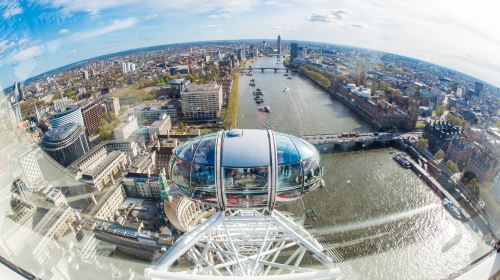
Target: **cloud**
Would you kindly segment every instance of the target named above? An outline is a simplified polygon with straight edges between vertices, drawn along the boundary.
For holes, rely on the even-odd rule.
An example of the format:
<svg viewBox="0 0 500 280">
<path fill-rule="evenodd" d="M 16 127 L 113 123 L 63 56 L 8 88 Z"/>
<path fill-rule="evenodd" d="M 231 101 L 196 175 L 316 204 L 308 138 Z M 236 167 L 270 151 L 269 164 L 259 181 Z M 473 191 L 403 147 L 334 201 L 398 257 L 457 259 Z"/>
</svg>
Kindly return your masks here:
<svg viewBox="0 0 500 280">
<path fill-rule="evenodd" d="M 364 24 L 360 23 L 352 23 L 351 26 L 357 28 L 363 28 L 364 26 Z"/>
<path fill-rule="evenodd" d="M 0 55 L 10 49 L 14 47 L 15 43 L 11 42 L 13 41 L 6 40 L 2 40 L 1 42 L 0 40 Z"/>
<path fill-rule="evenodd" d="M 148 19 L 152 19 L 158 17 L 158 14 L 151 14 L 146 16 L 143 18 L 147 20 Z"/>
<path fill-rule="evenodd" d="M 231 17 L 231 15 L 229 13 L 225 12 L 217 14 L 210 14 L 208 17 L 211 19 L 230 19 Z"/>
<path fill-rule="evenodd" d="M 262 25 L 265 29 L 269 29 L 269 28 L 274 30 L 281 31 L 289 31 L 293 32 L 300 31 L 296 28 L 289 27 L 287 26 L 273 25 L 269 25 L 265 24 L 267 25 Z"/>
<path fill-rule="evenodd" d="M 59 30 L 58 34 L 61 35 L 65 35 L 71 32 L 69 31 L 71 30 L 66 29 L 62 29 L 60 30 Z"/>
<path fill-rule="evenodd" d="M 130 17 L 125 19 L 119 20 L 121 19 L 112 20 L 110 25 L 108 25 L 102 28 L 94 29 L 82 32 L 77 33 L 73 36 L 77 39 L 87 39 L 99 36 L 116 31 L 133 27 L 138 24 L 138 20 L 134 17 Z"/>
<path fill-rule="evenodd" d="M 210 24 L 206 25 L 210 28 L 214 28 L 218 26 L 217 25 L 213 24 Z"/>
<path fill-rule="evenodd" d="M 21 14 L 23 11 L 18 1 L 16 1 L 4 0 L 0 2 L 0 10 L 4 10 L 3 11 L 2 15 L 4 19 L 9 19 L 14 16 Z"/>
<path fill-rule="evenodd" d="M 34 45 L 29 47 L 28 47 L 21 50 L 13 53 L 12 56 L 12 61 L 14 64 L 18 64 L 35 58 L 43 54 L 43 50 L 42 46 L 38 45 Z"/>
<path fill-rule="evenodd" d="M 315 12 L 311 14 L 311 15 L 307 17 L 309 21 L 314 22 L 328 22 L 339 21 L 344 20 L 349 12 L 347 10 L 339 9 L 334 9 L 330 10 L 327 10 Z"/>
</svg>

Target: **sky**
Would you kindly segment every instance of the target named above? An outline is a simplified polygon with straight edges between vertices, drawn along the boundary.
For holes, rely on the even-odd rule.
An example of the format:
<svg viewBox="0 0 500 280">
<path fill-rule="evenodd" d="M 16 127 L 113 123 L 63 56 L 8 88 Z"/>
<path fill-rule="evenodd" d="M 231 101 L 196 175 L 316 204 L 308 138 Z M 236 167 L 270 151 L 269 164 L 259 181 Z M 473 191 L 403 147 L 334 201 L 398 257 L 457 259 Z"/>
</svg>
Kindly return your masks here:
<svg viewBox="0 0 500 280">
<path fill-rule="evenodd" d="M 33 76 L 70 63 L 109 53 L 141 47 L 181 42 L 209 40 L 276 38 L 279 33 L 284 40 L 305 40 L 347 45 L 396 53 L 430 62 L 460 71 L 500 87 L 500 1 L 488 0 L 407 0 L 307 0 L 229 0 L 225 1 L 209 0 L 150 0 L 146 1 L 128 0 L 0 0 L 0 89 Z"/>
</svg>

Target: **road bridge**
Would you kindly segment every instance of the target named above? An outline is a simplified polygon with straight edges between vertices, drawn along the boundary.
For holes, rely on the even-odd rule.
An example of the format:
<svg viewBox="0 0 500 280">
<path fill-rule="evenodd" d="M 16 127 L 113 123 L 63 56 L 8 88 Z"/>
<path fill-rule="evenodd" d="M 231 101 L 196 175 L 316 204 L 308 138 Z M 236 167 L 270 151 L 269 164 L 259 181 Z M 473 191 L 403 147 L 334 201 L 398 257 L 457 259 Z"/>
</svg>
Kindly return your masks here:
<svg viewBox="0 0 500 280">
<path fill-rule="evenodd" d="M 254 71 L 259 70 L 262 72 L 263 72 L 266 70 L 274 70 L 274 72 L 283 71 L 284 71 L 287 73 L 292 71 L 294 70 L 284 67 L 279 67 L 281 66 L 276 67 L 272 67 L 272 66 L 270 67 L 251 67 L 243 68 L 239 69 L 239 72 L 242 73 Z"/>
<path fill-rule="evenodd" d="M 389 144 L 403 141 L 405 140 L 416 139 L 423 133 L 419 132 L 397 133 L 374 132 L 366 133 L 354 133 L 350 133 L 328 134 L 306 135 L 301 136 L 301 137 L 317 147 L 319 151 L 324 152 L 345 151 L 350 150 L 354 150 L 358 148 L 383 147 Z"/>
</svg>

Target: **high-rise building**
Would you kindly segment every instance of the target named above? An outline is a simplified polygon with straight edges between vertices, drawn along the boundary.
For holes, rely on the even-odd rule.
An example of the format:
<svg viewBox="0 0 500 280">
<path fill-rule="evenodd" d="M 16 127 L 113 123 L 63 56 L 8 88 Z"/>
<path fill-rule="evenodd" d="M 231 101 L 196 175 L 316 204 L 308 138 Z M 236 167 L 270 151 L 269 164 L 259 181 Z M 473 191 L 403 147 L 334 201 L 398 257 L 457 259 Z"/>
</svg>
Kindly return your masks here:
<svg viewBox="0 0 500 280">
<path fill-rule="evenodd" d="M 11 102 L 9 102 L 10 106 L 9 110 L 9 114 L 12 124 L 16 124 L 22 120 L 21 106 L 17 100 L 11 100 Z"/>
<path fill-rule="evenodd" d="M 69 123 L 48 131 L 43 138 L 41 144 L 41 148 L 49 155 L 63 166 L 66 167 L 89 151 L 89 146 L 84 127 L 75 123 Z"/>
<path fill-rule="evenodd" d="M 298 47 L 297 43 L 291 43 L 291 61 L 292 61 L 297 58 L 298 54 Z"/>
<path fill-rule="evenodd" d="M 82 111 L 83 121 L 88 135 L 93 135 L 97 133 L 100 127 L 101 121 L 103 120 L 105 113 L 105 107 L 101 101 L 95 101 L 89 103 L 82 107 Z"/>
<path fill-rule="evenodd" d="M 474 87 L 476 94 L 480 94 L 483 90 L 484 85 L 483 84 L 483 83 L 476 81 L 475 82 L 475 87 Z"/>
<path fill-rule="evenodd" d="M 67 107 L 66 108 L 63 112 L 58 113 L 51 117 L 50 121 L 52 129 L 55 129 L 69 123 L 75 123 L 80 125 L 83 126 L 85 125 L 81 108 L 77 106 L 72 105 Z"/>
<path fill-rule="evenodd" d="M 136 64 L 134 63 L 128 62 L 127 65 L 128 72 L 134 72 L 136 68 Z"/>
<path fill-rule="evenodd" d="M 83 69 L 82 74 L 84 80 L 88 80 L 89 78 L 89 72 L 86 70 L 84 70 Z"/>
<path fill-rule="evenodd" d="M 14 83 L 13 94 L 16 100 L 19 101 L 24 100 L 25 97 L 24 92 L 24 87 L 22 83 L 18 82 Z"/>
<path fill-rule="evenodd" d="M 280 54 L 281 54 L 281 39 L 280 35 L 278 35 L 277 40 L 277 53 Z"/>
<path fill-rule="evenodd" d="M 108 112 L 112 112 L 117 116 L 119 116 L 120 112 L 120 107 L 119 98 L 115 97 L 111 97 L 107 99 L 106 98 L 105 104 L 107 113 Z"/>
<path fill-rule="evenodd" d="M 57 112 L 61 112 L 65 111 L 68 106 L 73 105 L 73 101 L 70 99 L 66 97 L 60 99 L 54 100 L 54 110 Z"/>
<path fill-rule="evenodd" d="M 240 48 L 240 49 L 237 50 L 237 57 L 239 61 L 244 61 L 246 59 L 245 56 L 245 49 Z"/>
<path fill-rule="evenodd" d="M 211 84 L 191 85 L 181 94 L 181 107 L 185 118 L 189 120 L 201 120 L 205 121 L 210 120 L 217 120 L 220 116 L 223 98 L 222 87 L 216 83 L 209 83 Z"/>
<path fill-rule="evenodd" d="M 121 67 L 122 65 L 122 69 L 121 70 L 122 74 L 124 74 L 128 73 L 128 69 L 127 64 L 126 62 L 122 62 Z"/>
</svg>

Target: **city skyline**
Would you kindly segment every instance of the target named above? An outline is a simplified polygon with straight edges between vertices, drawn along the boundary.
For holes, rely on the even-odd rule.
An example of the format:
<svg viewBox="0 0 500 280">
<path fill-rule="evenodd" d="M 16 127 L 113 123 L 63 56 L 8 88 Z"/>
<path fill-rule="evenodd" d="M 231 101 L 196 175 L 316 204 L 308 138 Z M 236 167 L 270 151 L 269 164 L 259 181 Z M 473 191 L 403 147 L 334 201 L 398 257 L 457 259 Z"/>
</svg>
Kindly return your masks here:
<svg viewBox="0 0 500 280">
<path fill-rule="evenodd" d="M 221 3 L 206 2 L 200 5 L 191 1 L 175 4 L 154 2 L 132 9 L 133 1 L 89 1 L 77 4 L 68 1 L 10 2 L 2 1 L 0 5 L 3 20 L 0 27 L 5 35 L 0 37 L 0 88 L 8 87 L 14 82 L 75 62 L 110 53 L 143 47 L 190 41 L 273 38 L 279 33 L 285 40 L 304 40 L 347 45 L 389 52 L 411 57 L 456 70 L 498 86 L 500 82 L 498 61 L 500 57 L 495 51 L 500 45 L 500 38 L 494 31 L 494 27 L 499 25 L 498 19 L 494 18 L 494 9 L 484 9 L 480 3 L 423 3 L 419 4 L 387 3 L 378 6 L 376 1 L 366 1 L 362 4 L 343 1 L 336 3 L 317 1 L 311 4 L 291 1 L 232 1 Z M 440 12 L 448 9 L 453 4 L 454 19 L 439 16 Z M 463 16 L 472 19 L 466 22 L 460 22 L 456 19 Z M 35 30 L 26 26 L 37 26 Z"/>
</svg>

